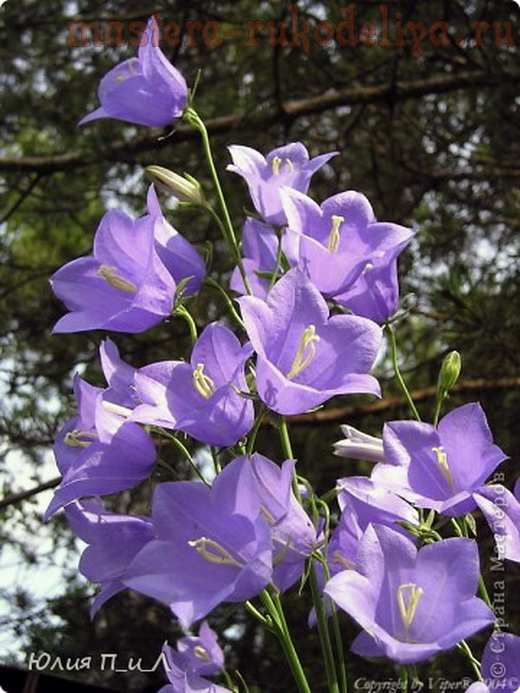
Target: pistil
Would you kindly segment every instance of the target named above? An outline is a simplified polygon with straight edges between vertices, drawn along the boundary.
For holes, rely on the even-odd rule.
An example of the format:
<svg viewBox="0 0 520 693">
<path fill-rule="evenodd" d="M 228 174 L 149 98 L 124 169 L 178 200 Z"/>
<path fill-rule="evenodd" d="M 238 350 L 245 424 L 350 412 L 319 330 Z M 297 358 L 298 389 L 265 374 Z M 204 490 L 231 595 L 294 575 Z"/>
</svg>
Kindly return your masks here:
<svg viewBox="0 0 520 693">
<path fill-rule="evenodd" d="M 340 242 L 340 229 L 341 225 L 344 221 L 344 217 L 339 215 L 332 215 L 331 220 L 331 228 L 327 242 L 327 249 L 331 252 L 337 252 Z"/>
<path fill-rule="evenodd" d="M 133 283 L 120 276 L 115 268 L 102 264 L 97 271 L 97 275 L 102 278 L 111 286 L 124 292 L 134 294 L 138 292 L 138 287 Z"/>
</svg>

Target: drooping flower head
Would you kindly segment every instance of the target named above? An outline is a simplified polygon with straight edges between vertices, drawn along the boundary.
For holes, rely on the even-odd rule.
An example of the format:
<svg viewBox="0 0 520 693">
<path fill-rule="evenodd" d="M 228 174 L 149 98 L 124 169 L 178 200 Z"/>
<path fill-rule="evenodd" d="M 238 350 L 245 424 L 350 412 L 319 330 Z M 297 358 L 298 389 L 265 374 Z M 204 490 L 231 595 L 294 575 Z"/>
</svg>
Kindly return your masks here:
<svg viewBox="0 0 520 693">
<path fill-rule="evenodd" d="M 148 21 L 147 27 L 141 39 L 137 57 L 124 61 L 108 72 L 100 82 L 98 94 L 102 106 L 80 120 L 80 125 L 102 118 L 111 118 L 146 126 L 163 127 L 180 117 L 186 106 L 188 91 L 186 81 L 180 72 L 168 61 L 159 47 L 159 32 L 156 20 L 152 17 Z"/>
<path fill-rule="evenodd" d="M 236 336 L 222 324 L 212 323 L 205 328 L 193 348 L 190 363 L 172 361 L 154 364 L 140 369 L 136 377 L 136 391 L 143 403 L 134 411 L 133 419 L 183 431 L 200 441 L 213 445 L 229 446 L 234 444 L 251 429 L 254 419 L 254 410 L 251 400 L 239 393 L 248 391 L 244 373 L 244 366 L 252 351 L 249 344 L 242 346 Z"/>
<path fill-rule="evenodd" d="M 389 526 L 405 535 L 411 537 L 398 523 L 404 521 L 414 525 L 418 524 L 418 513 L 411 505 L 389 490 L 377 486 L 371 480 L 364 477 L 350 477 L 338 480 L 337 484 L 338 494 L 338 502 L 341 512 L 340 520 L 332 535 L 328 546 L 327 555 L 331 575 L 346 569 L 355 569 L 357 565 L 358 553 L 364 533 L 369 524 Z"/>
<path fill-rule="evenodd" d="M 78 407 L 78 415 L 67 421 L 57 435 L 54 450 L 57 464 L 62 478 L 45 513 L 46 520 L 60 508 L 75 500 L 90 496 L 107 495 L 134 487 L 149 475 L 155 462 L 155 447 L 150 437 L 138 424 L 131 422 L 107 409 L 102 390 L 92 386 L 76 375 L 74 382 L 74 389 Z"/>
<path fill-rule="evenodd" d="M 285 186 L 306 193 L 308 189 L 312 175 L 324 165 L 327 161 L 339 152 L 332 152 L 310 159 L 306 148 L 301 142 L 296 142 L 274 149 L 264 157 L 261 153 L 249 147 L 237 145 L 230 146 L 229 150 L 233 161 L 227 168 L 243 177 L 248 186 L 252 201 L 255 208 L 265 221 L 274 224 L 285 224 L 285 216 L 280 197 L 280 189 Z"/>
<path fill-rule="evenodd" d="M 242 238 L 243 264 L 252 294 L 261 298 L 265 298 L 270 287 L 270 279 L 261 274 L 274 272 L 277 263 L 278 239 L 272 226 L 251 218 L 247 218 L 243 227 Z M 230 288 L 241 294 L 247 293 L 238 266 L 233 271 L 230 281 Z"/>
<path fill-rule="evenodd" d="M 227 487 L 236 489 L 237 511 L 252 512 L 254 507 L 270 528 L 273 550 L 273 584 L 282 592 L 288 589 L 304 572 L 305 562 L 317 545 L 317 532 L 311 521 L 292 491 L 292 482 L 295 464 L 295 460 L 286 460 L 281 467 L 262 455 L 255 453 L 250 456 L 243 456 L 236 458 L 226 466 L 221 475 L 226 481 Z"/>
<path fill-rule="evenodd" d="M 299 266 L 322 293 L 330 297 L 339 297 L 340 301 L 355 312 L 355 307 L 361 308 L 360 315 L 381 321 L 379 314 L 385 307 L 390 295 L 371 295 L 375 285 L 371 280 L 371 273 L 393 261 L 409 242 L 413 234 L 412 230 L 393 223 L 378 223 L 367 197 L 354 191 L 339 193 L 329 198 L 320 206 L 306 195 L 292 189 L 282 189 L 281 197 L 288 224 L 288 243 L 293 249 L 291 260 Z M 390 276 L 390 294 L 396 290 Z M 354 289 L 358 280 L 360 285 Z"/>
<path fill-rule="evenodd" d="M 186 663 L 181 654 L 175 651 L 165 644 L 162 649 L 163 660 L 164 668 L 168 678 L 169 684 L 161 688 L 159 693 L 231 693 L 231 691 L 202 677 L 195 671 L 189 668 L 185 668 Z"/>
<path fill-rule="evenodd" d="M 222 650 L 218 643 L 217 635 L 210 627 L 205 620 L 201 625 L 197 636 L 186 636 L 178 640 L 176 644 L 179 662 L 182 662 L 182 668 L 186 671 L 190 671 L 205 675 L 213 675 L 219 672 L 222 668 L 224 664 L 224 655 Z"/>
<path fill-rule="evenodd" d="M 152 521 L 157 538 L 146 545 L 137 556 L 127 572 L 126 585 L 169 605 L 176 616 L 186 626 L 203 617 L 222 602 L 242 602 L 257 595 L 270 581 L 272 576 L 272 545 L 269 527 L 260 514 L 256 502 L 249 505 L 237 497 L 237 487 L 246 496 L 256 499 L 256 490 L 248 477 L 238 486 L 233 478 L 229 484 L 224 474 L 217 477 L 211 489 L 199 482 L 176 482 L 161 484 L 155 490 L 152 508 Z"/>
<path fill-rule="evenodd" d="M 161 322 L 171 312 L 175 293 L 175 282 L 156 253 L 154 236 L 155 224 L 153 217 L 147 215 L 135 220 L 120 210 L 111 210 L 105 214 L 96 232 L 94 242 L 93 255 L 73 260 L 58 270 L 50 279 L 54 292 L 65 304 L 70 311 L 55 324 L 53 332 L 75 332 L 98 329 L 135 333 L 142 332 Z"/>
<path fill-rule="evenodd" d="M 396 257 L 402 250 L 400 246 L 385 253 L 381 258 L 375 256 L 366 264 L 354 283 L 345 291 L 335 297 L 335 301 L 353 313 L 373 320 L 379 324 L 383 323 L 396 312 L 399 306 L 399 287 L 397 261 Z"/>
<path fill-rule="evenodd" d="M 88 544 L 83 552 L 78 569 L 88 580 L 101 585 L 101 590 L 96 596 L 91 607 L 92 617 L 104 603 L 113 596 L 126 588 L 122 581 L 127 567 L 144 545 L 153 539 L 153 530 L 151 522 L 145 518 L 122 515 L 106 511 L 103 505 L 97 501 L 86 501 L 81 504 L 76 502 L 67 506 L 65 514 L 70 527 L 77 536 Z"/>
<path fill-rule="evenodd" d="M 153 217 L 155 226 L 154 234 L 156 243 L 156 249 L 159 257 L 177 284 L 184 280 L 188 280 L 183 290 L 184 296 L 189 296 L 199 291 L 205 275 L 205 267 L 203 259 L 195 249 L 164 217 L 153 184 L 149 189 L 147 199 L 148 213 Z"/>
<path fill-rule="evenodd" d="M 371 475 L 373 480 L 394 490 L 422 507 L 430 508 L 452 516 L 460 515 L 473 511 L 476 507 L 472 494 L 484 485 L 488 478 L 506 457 L 502 450 L 494 444 L 485 414 L 478 403 L 470 403 L 455 409 L 442 418 L 437 427 L 428 424 L 411 421 L 398 421 L 385 424 L 383 437 L 385 464 L 378 464 Z"/>
<path fill-rule="evenodd" d="M 383 655 L 402 664 L 424 661 L 444 650 L 451 649 L 459 642 L 493 623 L 495 615 L 484 602 L 475 596 L 480 571 L 477 543 L 466 539 L 448 539 L 425 546 L 418 550 L 411 541 L 391 528 L 371 524 L 365 532 L 359 551 L 356 570 L 345 570 L 335 575 L 326 585 L 324 591 L 339 606 L 352 616 L 365 630 L 353 642 L 352 651 L 366 657 L 379 657 Z"/>
<path fill-rule="evenodd" d="M 250 296 L 240 298 L 239 302 L 248 335 L 257 354 L 256 380 L 259 396 L 272 409 L 281 414 L 298 414 L 317 406 L 338 394 L 362 393 L 381 394 L 378 382 L 368 373 L 374 364 L 381 341 L 381 329 L 371 321 L 356 316 L 338 315 L 330 317 L 327 304 L 317 289 L 299 269 L 293 269 L 283 276 L 270 291 L 266 301 Z"/>
</svg>

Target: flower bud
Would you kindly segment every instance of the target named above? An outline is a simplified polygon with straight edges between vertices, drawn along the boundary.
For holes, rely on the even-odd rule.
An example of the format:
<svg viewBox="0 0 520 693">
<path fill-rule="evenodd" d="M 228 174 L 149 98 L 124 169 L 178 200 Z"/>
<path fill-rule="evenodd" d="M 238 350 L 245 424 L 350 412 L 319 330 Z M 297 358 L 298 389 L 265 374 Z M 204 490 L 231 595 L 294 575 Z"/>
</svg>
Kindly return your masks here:
<svg viewBox="0 0 520 693">
<path fill-rule="evenodd" d="M 152 182 L 164 192 L 169 195 L 173 195 L 180 201 L 196 205 L 204 205 L 204 197 L 200 185 L 196 179 L 188 175 L 182 176 L 161 166 L 152 165 L 145 168 L 145 172 Z"/>
<path fill-rule="evenodd" d="M 446 392 L 450 390 L 456 383 L 459 377 L 461 370 L 461 357 L 458 351 L 452 351 L 445 357 L 440 370 L 438 380 L 438 390 Z"/>
</svg>

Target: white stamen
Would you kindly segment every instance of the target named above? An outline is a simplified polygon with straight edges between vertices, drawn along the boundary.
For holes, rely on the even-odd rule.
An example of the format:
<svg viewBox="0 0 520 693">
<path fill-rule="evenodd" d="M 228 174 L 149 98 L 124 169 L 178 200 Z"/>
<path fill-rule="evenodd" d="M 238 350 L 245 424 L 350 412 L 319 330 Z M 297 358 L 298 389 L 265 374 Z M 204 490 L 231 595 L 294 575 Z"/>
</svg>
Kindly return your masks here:
<svg viewBox="0 0 520 693">
<path fill-rule="evenodd" d="M 397 590 L 397 601 L 400 614 L 403 624 L 408 631 L 415 618 L 417 608 L 424 592 L 422 588 L 413 583 L 407 583 L 399 586 Z"/>
<path fill-rule="evenodd" d="M 341 225 L 344 221 L 344 217 L 339 215 L 332 215 L 331 220 L 331 230 L 328 238 L 326 248 L 331 252 L 337 252 L 340 242 L 340 229 Z"/>
<path fill-rule="evenodd" d="M 74 429 L 71 431 L 67 432 L 64 438 L 64 443 L 71 447 L 89 447 L 97 438 L 97 434 L 93 432 L 85 431 L 78 429 Z M 82 440 L 86 438 L 88 440 Z"/>
<path fill-rule="evenodd" d="M 208 562 L 221 565 L 226 565 L 238 567 L 242 568 L 242 564 L 238 561 L 223 547 L 217 542 L 204 536 L 196 540 L 188 541 L 188 545 L 196 550 L 198 554 Z"/>
<path fill-rule="evenodd" d="M 216 388 L 213 380 L 204 373 L 204 364 L 199 362 L 193 372 L 193 383 L 195 388 L 200 395 L 206 399 L 209 399 L 214 393 Z"/>
<path fill-rule="evenodd" d="M 437 447 L 433 447 L 432 450 L 436 456 L 436 460 L 444 477 L 451 486 L 453 485 L 453 478 L 448 463 L 448 457 L 444 450 L 442 446 Z"/>
<path fill-rule="evenodd" d="M 311 324 L 305 328 L 299 343 L 298 349 L 293 361 L 290 369 L 287 374 L 287 378 L 292 379 L 309 366 L 316 356 L 316 345 L 320 339 L 316 334 L 316 330 L 315 326 Z"/>
</svg>

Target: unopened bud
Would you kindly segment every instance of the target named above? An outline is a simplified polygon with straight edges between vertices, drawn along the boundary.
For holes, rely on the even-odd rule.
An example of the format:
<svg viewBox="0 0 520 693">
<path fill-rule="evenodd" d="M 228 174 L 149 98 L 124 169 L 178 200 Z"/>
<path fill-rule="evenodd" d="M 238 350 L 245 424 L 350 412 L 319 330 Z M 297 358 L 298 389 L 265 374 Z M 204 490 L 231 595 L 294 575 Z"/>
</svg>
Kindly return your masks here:
<svg viewBox="0 0 520 693">
<path fill-rule="evenodd" d="M 187 174 L 183 176 L 161 166 L 152 165 L 145 168 L 145 172 L 152 182 L 160 189 L 168 195 L 173 195 L 180 201 L 196 205 L 204 205 L 204 199 L 201 187 L 197 180 Z"/>
<path fill-rule="evenodd" d="M 451 351 L 445 358 L 440 369 L 438 381 L 438 390 L 446 392 L 450 390 L 457 383 L 461 370 L 461 357 L 458 351 Z"/>
</svg>

